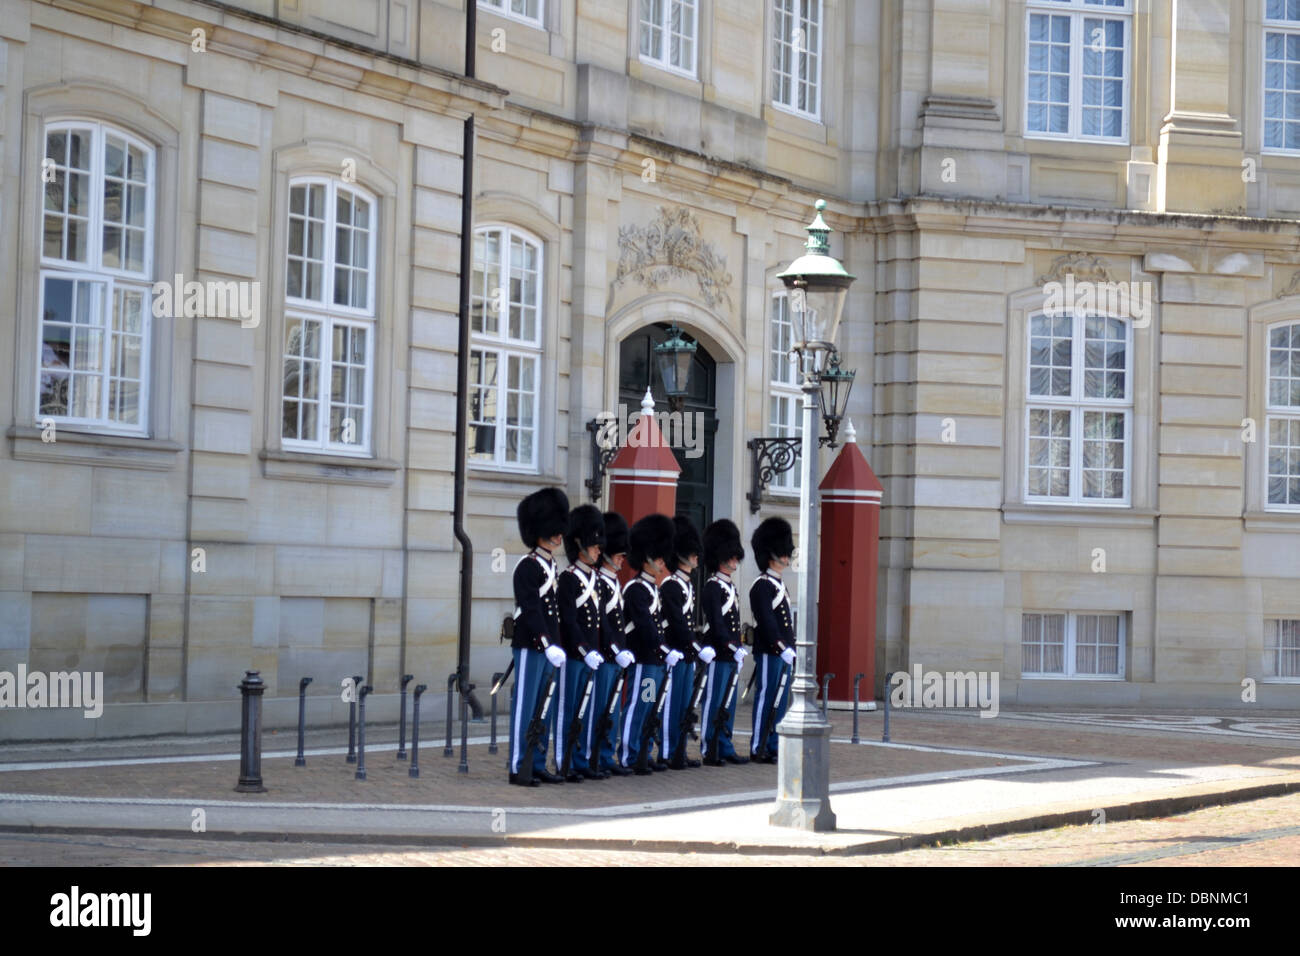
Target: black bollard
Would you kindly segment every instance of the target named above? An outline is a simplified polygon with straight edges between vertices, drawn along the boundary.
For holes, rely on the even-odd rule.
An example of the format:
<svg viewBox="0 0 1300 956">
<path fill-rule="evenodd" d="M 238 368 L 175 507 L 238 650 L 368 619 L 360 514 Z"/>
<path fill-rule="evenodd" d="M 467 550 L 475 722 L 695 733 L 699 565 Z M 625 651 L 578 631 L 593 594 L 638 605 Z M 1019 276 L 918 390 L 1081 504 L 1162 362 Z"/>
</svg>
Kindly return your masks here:
<svg viewBox="0 0 1300 956">
<path fill-rule="evenodd" d="M 260 765 L 261 751 L 261 704 L 265 686 L 257 671 L 249 670 L 239 687 L 242 697 L 240 774 L 236 792 L 257 793 L 267 792 L 262 780 Z"/>
<path fill-rule="evenodd" d="M 454 728 L 453 705 L 453 696 L 456 690 L 457 674 L 453 673 L 448 677 L 447 684 L 446 725 L 446 737 L 444 751 L 444 757 L 452 757 L 454 753 L 453 738 Z"/>
<path fill-rule="evenodd" d="M 305 740 L 305 699 L 306 687 L 314 680 L 310 677 L 304 677 L 300 679 L 299 694 L 298 737 L 298 747 L 294 767 L 300 767 L 305 766 L 304 744 Z"/>
<path fill-rule="evenodd" d="M 400 697 L 399 736 L 399 748 L 396 756 L 397 760 L 406 760 L 407 756 L 405 748 L 406 714 L 406 699 L 407 693 L 406 686 L 413 679 L 413 675 L 407 674 L 402 676 L 400 684 Z"/>
<path fill-rule="evenodd" d="M 357 693 L 364 679 L 363 675 L 355 675 L 352 677 L 351 700 L 349 706 L 349 727 L 348 750 L 345 762 L 356 763 L 356 742 L 355 737 L 356 731 Z"/>
<path fill-rule="evenodd" d="M 865 674 L 859 673 L 855 676 L 854 683 L 853 730 L 851 743 L 856 744 L 860 743 L 859 734 L 859 685 Z"/>
<path fill-rule="evenodd" d="M 892 672 L 887 672 L 885 677 L 884 692 L 884 701 L 883 705 L 884 713 L 884 725 L 883 729 L 882 742 L 890 742 L 890 685 L 892 678 Z"/>
<path fill-rule="evenodd" d="M 366 780 L 366 774 L 364 758 L 365 736 L 365 697 L 373 691 L 371 684 L 361 687 L 357 694 L 359 705 L 358 733 L 357 768 L 354 779 L 361 780 Z"/>
<path fill-rule="evenodd" d="M 419 728 L 419 718 L 420 698 L 427 688 L 426 684 L 420 684 L 414 689 L 413 706 L 412 739 L 411 762 L 408 772 L 409 777 L 419 778 L 418 758 Z"/>
<path fill-rule="evenodd" d="M 496 738 L 497 734 L 497 694 L 491 694 L 491 720 L 490 741 L 488 750 L 489 754 L 494 755 L 498 753 L 498 747 Z M 498 672 L 493 674 L 492 679 L 494 688 L 499 687 L 504 677 L 504 672 Z"/>
<path fill-rule="evenodd" d="M 468 699 L 476 685 L 469 684 L 465 693 L 461 695 L 460 715 L 461 719 L 461 745 L 460 762 L 458 768 L 459 773 L 468 773 L 467 750 L 467 728 L 469 717 L 469 708 Z"/>
<path fill-rule="evenodd" d="M 836 675 L 833 673 L 827 673 L 822 677 L 821 698 L 821 707 L 823 719 L 827 719 L 827 707 L 828 687 L 829 683 Z"/>
</svg>

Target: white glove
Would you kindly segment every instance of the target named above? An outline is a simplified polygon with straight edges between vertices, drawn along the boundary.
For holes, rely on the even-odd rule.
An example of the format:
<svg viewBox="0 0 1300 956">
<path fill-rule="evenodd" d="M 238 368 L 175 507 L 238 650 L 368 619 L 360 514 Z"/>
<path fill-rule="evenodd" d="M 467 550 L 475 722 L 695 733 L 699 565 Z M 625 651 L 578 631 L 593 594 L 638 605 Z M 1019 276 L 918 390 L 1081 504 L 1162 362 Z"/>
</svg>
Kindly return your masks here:
<svg viewBox="0 0 1300 956">
<path fill-rule="evenodd" d="M 786 665 L 793 665 L 795 658 L 795 651 L 791 648 L 787 648 L 779 654 L 781 658 Z"/>
<path fill-rule="evenodd" d="M 749 654 L 748 650 L 743 646 L 739 646 L 734 653 L 734 659 L 737 665 L 742 665 L 744 658 Z"/>
<path fill-rule="evenodd" d="M 621 668 L 626 668 L 632 666 L 635 662 L 635 657 L 629 650 L 621 650 L 615 657 L 617 665 Z"/>
<path fill-rule="evenodd" d="M 680 652 L 676 650 L 671 650 L 666 657 L 665 664 L 666 668 L 670 669 L 683 659 L 684 655 Z"/>
<path fill-rule="evenodd" d="M 566 654 L 563 648 L 557 645 L 549 645 L 545 650 L 545 655 L 548 661 L 555 667 L 562 667 L 566 659 Z"/>
<path fill-rule="evenodd" d="M 716 652 L 712 646 L 703 646 L 699 652 L 699 660 L 705 664 L 711 663 L 716 658 Z"/>
<path fill-rule="evenodd" d="M 587 666 L 594 671 L 597 670 L 604 661 L 603 656 L 594 650 L 587 654 L 584 660 Z"/>
</svg>

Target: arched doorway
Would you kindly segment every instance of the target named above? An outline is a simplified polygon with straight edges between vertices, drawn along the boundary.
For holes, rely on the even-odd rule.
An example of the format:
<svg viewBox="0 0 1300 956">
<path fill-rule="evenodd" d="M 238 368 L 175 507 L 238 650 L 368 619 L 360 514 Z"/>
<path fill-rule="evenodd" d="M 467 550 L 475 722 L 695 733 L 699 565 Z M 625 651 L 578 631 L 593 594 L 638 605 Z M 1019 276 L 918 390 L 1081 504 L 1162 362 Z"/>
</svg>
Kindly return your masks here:
<svg viewBox="0 0 1300 956">
<path fill-rule="evenodd" d="M 667 436 L 675 445 L 672 450 L 681 470 L 677 493 L 677 513 L 689 517 L 701 531 L 713 520 L 715 459 L 717 364 L 701 342 L 696 349 L 683 415 L 693 417 L 687 435 L 692 438 L 692 448 L 681 447 L 681 436 Z M 668 338 L 668 323 L 657 323 L 635 330 L 620 342 L 619 388 L 618 401 L 624 408 L 624 415 L 637 412 L 648 384 L 658 410 L 667 410 L 669 405 L 652 351 L 653 347 Z"/>
</svg>

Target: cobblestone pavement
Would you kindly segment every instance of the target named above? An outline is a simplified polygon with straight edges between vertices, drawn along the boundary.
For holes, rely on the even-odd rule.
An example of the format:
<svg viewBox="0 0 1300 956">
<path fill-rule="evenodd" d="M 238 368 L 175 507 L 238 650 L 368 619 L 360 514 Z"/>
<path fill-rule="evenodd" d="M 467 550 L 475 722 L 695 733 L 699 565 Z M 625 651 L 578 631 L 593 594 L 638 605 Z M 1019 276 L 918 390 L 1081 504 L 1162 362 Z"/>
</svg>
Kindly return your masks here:
<svg viewBox="0 0 1300 956">
<path fill-rule="evenodd" d="M 1222 866 L 1296 866 L 1300 860 L 1300 793 L 1157 819 L 1106 823 L 1007 836 L 985 841 L 883 854 L 847 857 L 815 855 L 755 855 L 732 853 L 691 853 L 507 847 L 499 848 L 410 848 L 357 845 L 214 840 L 200 834 L 178 838 L 143 838 L 69 834 L 0 834 L 0 866 L 44 865 L 95 866 L 228 866 L 255 865 L 364 866 L 740 866 L 1029 866 L 1062 865 L 1217 867 Z"/>
</svg>

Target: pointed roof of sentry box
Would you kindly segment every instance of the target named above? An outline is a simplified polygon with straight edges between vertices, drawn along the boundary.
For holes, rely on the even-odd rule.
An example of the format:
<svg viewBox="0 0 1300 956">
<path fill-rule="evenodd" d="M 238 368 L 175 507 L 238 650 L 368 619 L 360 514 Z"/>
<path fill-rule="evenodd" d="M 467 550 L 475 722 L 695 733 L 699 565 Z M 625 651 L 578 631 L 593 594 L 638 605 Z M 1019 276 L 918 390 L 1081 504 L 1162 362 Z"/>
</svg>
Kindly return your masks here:
<svg viewBox="0 0 1300 956">
<path fill-rule="evenodd" d="M 626 443 L 607 466 L 607 473 L 618 471 L 629 471 L 680 474 L 681 468 L 659 429 L 654 416 L 655 404 L 648 387 L 641 403 L 641 415 L 629 432 Z"/>
<path fill-rule="evenodd" d="M 874 473 L 856 442 L 856 432 L 850 420 L 846 420 L 844 443 L 840 453 L 833 462 L 819 486 L 821 491 L 866 491 L 883 493 L 883 486 Z"/>
</svg>

